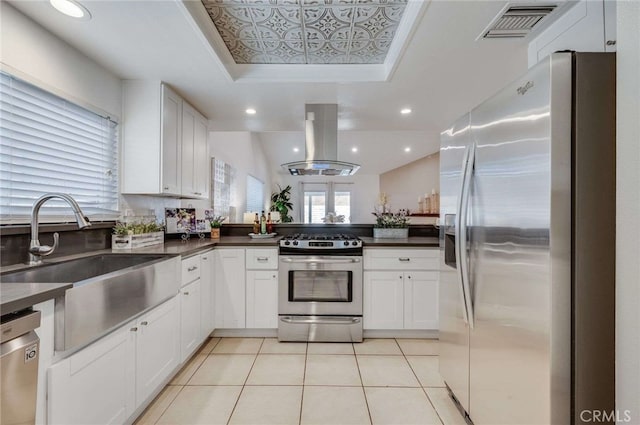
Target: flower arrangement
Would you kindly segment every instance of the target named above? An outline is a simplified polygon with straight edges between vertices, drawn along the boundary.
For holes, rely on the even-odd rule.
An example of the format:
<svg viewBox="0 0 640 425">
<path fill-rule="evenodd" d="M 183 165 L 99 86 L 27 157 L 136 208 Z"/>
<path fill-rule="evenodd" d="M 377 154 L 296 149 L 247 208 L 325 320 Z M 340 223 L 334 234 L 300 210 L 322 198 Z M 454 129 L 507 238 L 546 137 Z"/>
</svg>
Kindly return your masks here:
<svg viewBox="0 0 640 425">
<path fill-rule="evenodd" d="M 214 216 L 216 217 L 211 217 L 209 220 L 210 227 L 213 229 L 218 228 L 220 228 L 222 224 L 226 219 L 226 217 L 220 216 Z"/>
<path fill-rule="evenodd" d="M 407 215 L 406 210 L 402 210 L 398 212 L 394 213 L 390 212 L 385 212 L 381 211 L 376 208 L 376 210 L 372 214 L 376 216 L 376 222 L 374 226 L 376 228 L 408 228 L 410 223 L 410 219 Z"/>
</svg>

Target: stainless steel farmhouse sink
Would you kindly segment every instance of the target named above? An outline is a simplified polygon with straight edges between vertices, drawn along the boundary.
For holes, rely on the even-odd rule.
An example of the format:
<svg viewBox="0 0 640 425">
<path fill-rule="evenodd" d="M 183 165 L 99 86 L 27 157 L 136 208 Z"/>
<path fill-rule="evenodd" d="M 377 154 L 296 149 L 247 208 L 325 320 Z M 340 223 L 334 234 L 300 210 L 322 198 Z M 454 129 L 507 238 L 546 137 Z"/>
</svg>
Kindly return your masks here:
<svg viewBox="0 0 640 425">
<path fill-rule="evenodd" d="M 55 300 L 55 350 L 66 351 L 86 344 L 96 339 L 142 312 L 159 304 L 177 294 L 179 287 L 179 257 L 175 256 L 144 254 L 103 254 L 60 262 L 3 274 L 0 278 L 3 282 L 44 283 L 54 282 L 72 283 L 73 287 L 67 290 L 64 296 Z"/>
</svg>

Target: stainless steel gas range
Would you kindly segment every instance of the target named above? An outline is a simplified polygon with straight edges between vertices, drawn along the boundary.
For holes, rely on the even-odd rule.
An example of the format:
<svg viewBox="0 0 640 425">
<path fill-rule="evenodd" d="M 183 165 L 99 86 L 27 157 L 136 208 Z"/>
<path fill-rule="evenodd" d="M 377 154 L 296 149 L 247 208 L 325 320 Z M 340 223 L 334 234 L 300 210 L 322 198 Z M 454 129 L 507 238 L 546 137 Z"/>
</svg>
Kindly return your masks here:
<svg viewBox="0 0 640 425">
<path fill-rule="evenodd" d="M 296 234 L 284 237 L 280 242 L 279 305 L 278 338 L 281 341 L 305 341 L 362 342 L 362 324 L 363 296 L 362 243 L 356 236 L 340 234 L 331 235 L 323 234 Z"/>
</svg>

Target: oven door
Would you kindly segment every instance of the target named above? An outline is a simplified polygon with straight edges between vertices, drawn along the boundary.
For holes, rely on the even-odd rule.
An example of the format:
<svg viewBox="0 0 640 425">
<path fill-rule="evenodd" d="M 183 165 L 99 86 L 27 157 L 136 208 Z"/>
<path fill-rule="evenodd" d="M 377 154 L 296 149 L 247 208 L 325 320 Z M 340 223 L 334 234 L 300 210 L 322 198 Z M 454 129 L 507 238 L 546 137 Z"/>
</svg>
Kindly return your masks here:
<svg viewBox="0 0 640 425">
<path fill-rule="evenodd" d="M 358 256 L 280 256 L 279 291 L 279 315 L 362 315 L 362 257 Z"/>
</svg>

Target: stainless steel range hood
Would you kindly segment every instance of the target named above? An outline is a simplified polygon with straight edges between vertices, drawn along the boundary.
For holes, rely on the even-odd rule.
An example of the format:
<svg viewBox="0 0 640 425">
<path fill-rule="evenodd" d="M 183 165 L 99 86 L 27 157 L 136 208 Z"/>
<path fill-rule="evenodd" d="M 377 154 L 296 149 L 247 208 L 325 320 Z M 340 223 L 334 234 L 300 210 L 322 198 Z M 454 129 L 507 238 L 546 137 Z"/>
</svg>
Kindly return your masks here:
<svg viewBox="0 0 640 425">
<path fill-rule="evenodd" d="M 341 176 L 353 175 L 361 167 L 356 164 L 345 162 L 337 161 L 337 104 L 305 104 L 305 146 L 306 150 L 305 161 L 300 161 L 281 164 L 293 175 L 305 176 L 312 175 Z"/>
</svg>

